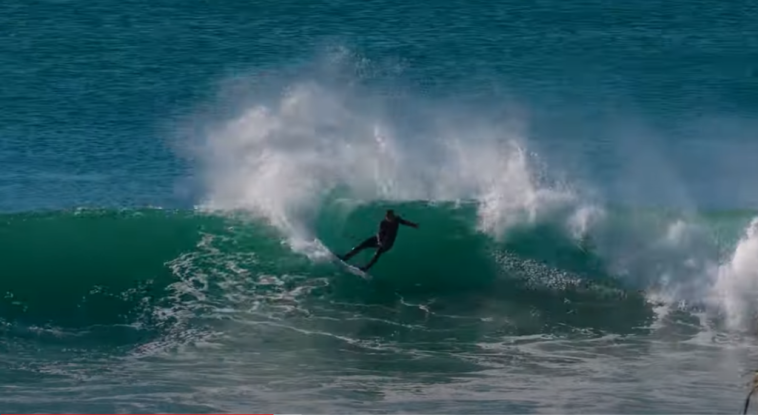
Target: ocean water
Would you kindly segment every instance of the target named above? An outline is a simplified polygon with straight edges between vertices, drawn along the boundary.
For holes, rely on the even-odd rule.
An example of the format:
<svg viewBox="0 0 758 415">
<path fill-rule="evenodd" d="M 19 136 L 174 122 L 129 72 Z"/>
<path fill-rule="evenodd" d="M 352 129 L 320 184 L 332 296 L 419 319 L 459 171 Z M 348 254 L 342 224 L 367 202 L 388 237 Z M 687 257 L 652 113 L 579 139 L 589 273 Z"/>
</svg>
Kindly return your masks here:
<svg viewBox="0 0 758 415">
<path fill-rule="evenodd" d="M 0 381 L 0 413 L 733 413 L 741 410 L 756 363 L 758 296 L 758 122 L 758 7 L 751 1 L 538 2 L 392 2 L 386 1 L 266 2 L 6 0 L 0 4 Z M 329 251 L 343 252 L 372 233 L 388 207 L 422 226 L 401 229 L 396 245 L 372 270 L 370 282 L 356 277 L 331 260 Z"/>
</svg>

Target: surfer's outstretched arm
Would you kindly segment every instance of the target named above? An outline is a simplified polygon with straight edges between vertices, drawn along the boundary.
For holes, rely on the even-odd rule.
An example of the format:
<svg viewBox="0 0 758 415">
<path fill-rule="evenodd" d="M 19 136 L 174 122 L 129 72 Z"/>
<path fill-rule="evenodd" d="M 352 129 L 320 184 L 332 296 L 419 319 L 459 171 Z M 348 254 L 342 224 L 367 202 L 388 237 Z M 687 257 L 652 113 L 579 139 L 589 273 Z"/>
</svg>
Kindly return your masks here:
<svg viewBox="0 0 758 415">
<path fill-rule="evenodd" d="M 405 220 L 406 219 L 400 218 L 398 216 L 398 219 L 399 223 L 403 224 L 403 225 L 415 228 L 418 228 L 419 226 L 419 225 L 413 222 Z"/>
</svg>

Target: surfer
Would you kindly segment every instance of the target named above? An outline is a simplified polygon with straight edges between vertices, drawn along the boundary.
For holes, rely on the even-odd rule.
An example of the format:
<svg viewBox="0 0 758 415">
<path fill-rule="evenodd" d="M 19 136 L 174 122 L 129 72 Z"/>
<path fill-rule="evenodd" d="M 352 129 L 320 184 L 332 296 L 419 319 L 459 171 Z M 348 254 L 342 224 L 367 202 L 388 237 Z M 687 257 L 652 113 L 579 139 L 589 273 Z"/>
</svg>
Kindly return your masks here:
<svg viewBox="0 0 758 415">
<path fill-rule="evenodd" d="M 353 256 L 364 249 L 371 248 L 378 248 L 369 263 L 358 269 L 366 271 L 373 266 L 381 255 L 391 249 L 394 243 L 398 230 L 400 224 L 418 229 L 418 224 L 406 220 L 396 215 L 392 209 L 386 211 L 386 217 L 380 222 L 378 234 L 370 237 L 365 240 L 346 254 L 338 257 L 343 261 L 347 262 Z"/>
</svg>

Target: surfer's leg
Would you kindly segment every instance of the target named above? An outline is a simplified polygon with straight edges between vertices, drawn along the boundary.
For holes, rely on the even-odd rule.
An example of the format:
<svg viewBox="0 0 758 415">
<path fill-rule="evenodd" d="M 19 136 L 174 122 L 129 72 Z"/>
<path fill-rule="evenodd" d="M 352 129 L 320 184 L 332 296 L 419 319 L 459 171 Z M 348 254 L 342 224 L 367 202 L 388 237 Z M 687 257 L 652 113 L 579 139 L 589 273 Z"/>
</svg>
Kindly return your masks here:
<svg viewBox="0 0 758 415">
<path fill-rule="evenodd" d="M 381 255 L 389 250 L 389 248 L 380 248 L 378 249 L 377 249 L 374 255 L 371 260 L 367 264 L 362 267 L 358 268 L 361 270 L 365 272 L 375 264 Z"/>
<path fill-rule="evenodd" d="M 370 248 L 374 248 L 378 246 L 378 241 L 376 236 L 371 236 L 365 240 L 360 244 L 352 249 L 351 251 L 344 255 L 340 256 L 340 260 L 347 261 L 356 254 L 364 249 Z"/>
</svg>

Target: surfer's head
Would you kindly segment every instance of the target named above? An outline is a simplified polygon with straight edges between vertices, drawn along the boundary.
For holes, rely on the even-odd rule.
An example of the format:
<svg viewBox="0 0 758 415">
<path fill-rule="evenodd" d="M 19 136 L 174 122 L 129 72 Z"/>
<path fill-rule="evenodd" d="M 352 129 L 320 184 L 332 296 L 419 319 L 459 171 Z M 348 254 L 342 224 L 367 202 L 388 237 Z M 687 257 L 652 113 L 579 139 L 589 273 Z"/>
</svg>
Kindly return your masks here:
<svg viewBox="0 0 758 415">
<path fill-rule="evenodd" d="M 386 218 L 389 220 L 393 220 L 395 219 L 395 215 L 394 210 L 390 209 L 389 208 L 386 212 Z"/>
</svg>

